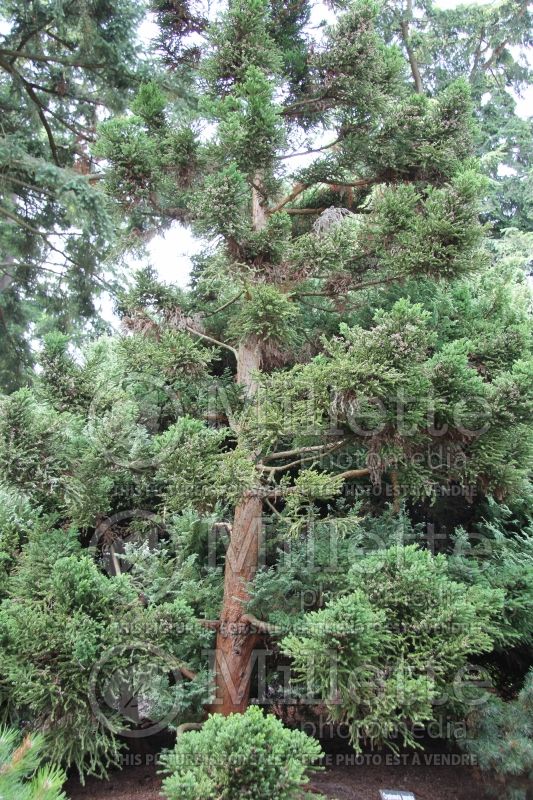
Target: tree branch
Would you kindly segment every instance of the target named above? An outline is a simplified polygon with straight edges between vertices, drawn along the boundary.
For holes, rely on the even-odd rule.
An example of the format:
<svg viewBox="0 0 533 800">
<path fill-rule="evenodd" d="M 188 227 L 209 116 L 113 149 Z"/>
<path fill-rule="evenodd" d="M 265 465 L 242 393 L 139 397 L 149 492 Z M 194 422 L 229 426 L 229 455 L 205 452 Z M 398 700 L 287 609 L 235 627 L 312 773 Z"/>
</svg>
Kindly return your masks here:
<svg viewBox="0 0 533 800">
<path fill-rule="evenodd" d="M 70 257 L 50 242 L 46 234 L 25 221 L 24 219 L 6 209 L 0 205 L 0 214 L 2 214 L 33 234 L 41 237 L 52 251 L 56 252 L 75 266 L 77 266 L 76 262 Z"/>
<path fill-rule="evenodd" d="M 178 668 L 182 675 L 189 680 L 193 680 L 197 677 L 197 673 L 191 670 L 187 667 L 184 665 L 180 665 Z"/>
<path fill-rule="evenodd" d="M 186 325 L 185 328 L 188 332 L 193 334 L 215 345 L 226 349 L 233 353 L 237 359 L 237 350 L 230 345 L 219 341 L 214 338 L 200 332 L 191 327 Z"/>
<path fill-rule="evenodd" d="M 337 139 L 330 143 L 321 147 L 313 148 L 303 151 L 277 156 L 275 156 L 275 160 L 286 160 L 292 158 L 311 154 L 325 151 L 333 147 L 343 140 L 344 136 L 339 136 Z"/>
<path fill-rule="evenodd" d="M 224 310 L 230 306 L 240 298 L 243 294 L 245 290 L 241 290 L 236 296 L 231 299 L 215 310 L 203 315 L 203 319 L 208 318 L 217 314 Z"/>
<path fill-rule="evenodd" d="M 199 730 L 203 727 L 203 723 L 181 723 L 176 729 L 176 738 L 178 738 L 184 733 L 195 730 Z"/>
<path fill-rule="evenodd" d="M 391 276 L 386 278 L 376 279 L 371 281 L 363 282 L 350 286 L 347 292 L 354 292 L 380 285 L 385 285 L 397 281 L 403 280 L 405 276 L 399 275 Z M 332 299 L 330 294 L 326 292 L 297 292 L 292 295 L 297 298 L 304 297 L 322 297 Z"/>
<path fill-rule="evenodd" d="M 4 48 L 0 48 L 0 55 L 10 57 L 14 60 L 21 58 L 27 60 L 45 63 L 55 63 L 67 66 L 90 69 L 101 69 L 105 67 L 105 63 L 90 63 L 80 62 L 73 59 L 41 55 L 15 50 Z"/>
<path fill-rule="evenodd" d="M 346 438 L 329 445 L 324 445 L 313 447 L 303 448 L 300 450 L 284 451 L 290 455 L 299 455 L 299 458 L 286 464 L 275 466 L 266 466 L 263 462 L 257 465 L 258 469 L 267 471 L 271 474 L 280 471 L 284 471 L 305 462 L 316 460 L 317 457 L 328 455 L 341 448 L 351 440 Z M 276 458 L 287 457 L 276 454 Z M 311 455 L 306 455 L 307 452 Z"/>
<path fill-rule="evenodd" d="M 276 460 L 283 458 L 292 457 L 301 454 L 320 451 L 329 445 L 316 445 L 314 446 L 307 446 L 302 448 L 298 448 L 270 453 L 263 457 L 262 462 Z M 347 440 L 343 440 L 344 444 Z"/>
<path fill-rule="evenodd" d="M 268 214 L 273 214 L 281 210 L 286 205 L 300 195 L 309 185 L 302 183 L 297 183 L 286 197 L 275 206 L 267 211 Z"/>
<path fill-rule="evenodd" d="M 325 211 L 325 207 L 319 207 L 317 208 L 293 208 L 285 209 L 285 213 L 292 215 L 305 215 L 320 214 Z"/>
<path fill-rule="evenodd" d="M 361 468 L 357 469 L 348 470 L 335 476 L 335 477 L 340 478 L 346 480 L 354 478 L 359 478 L 366 477 L 370 475 L 370 468 Z"/>
<path fill-rule="evenodd" d="M 52 131 L 44 113 L 45 106 L 41 102 L 29 82 L 7 61 L 0 56 L 0 65 L 10 74 L 16 79 L 20 81 L 24 89 L 32 101 L 36 105 L 38 115 L 45 129 L 54 161 L 57 166 L 61 166 L 59 160 L 58 151 Z M 5 51 L 0 50 L 0 54 Z"/>
<path fill-rule="evenodd" d="M 382 178 L 378 177 L 357 179 L 353 181 L 337 180 L 333 180 L 329 179 L 316 181 L 317 185 L 322 184 L 329 187 L 350 188 L 363 188 L 379 182 Z M 275 206 L 267 211 L 269 215 L 273 214 L 283 209 L 287 204 L 295 199 L 312 184 L 297 183 L 286 197 Z M 287 214 L 310 214 L 321 213 L 326 209 L 322 208 L 293 208 L 285 210 Z"/>
</svg>

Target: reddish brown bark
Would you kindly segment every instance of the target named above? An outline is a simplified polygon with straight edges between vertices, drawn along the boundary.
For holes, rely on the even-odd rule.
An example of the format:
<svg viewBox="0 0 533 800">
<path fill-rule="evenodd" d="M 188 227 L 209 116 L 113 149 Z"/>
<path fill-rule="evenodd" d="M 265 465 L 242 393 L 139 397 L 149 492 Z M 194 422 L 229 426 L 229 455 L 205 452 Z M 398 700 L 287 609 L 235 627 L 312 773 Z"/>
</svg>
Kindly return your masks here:
<svg viewBox="0 0 533 800">
<path fill-rule="evenodd" d="M 261 538 L 262 506 L 261 498 L 251 495 L 243 498 L 236 508 L 229 546 L 226 557 L 223 606 L 217 635 L 215 664 L 216 674 L 214 702 L 210 710 L 224 715 L 245 710 L 249 701 L 251 676 L 254 664 L 254 650 L 260 638 L 247 621 L 243 619 L 245 605 L 248 599 L 247 585 L 256 573 Z"/>
<path fill-rule="evenodd" d="M 248 596 L 248 584 L 256 573 L 261 543 L 262 500 L 251 491 L 243 496 L 236 507 L 225 563 L 224 594 L 219 627 L 217 632 L 215 658 L 215 699 L 209 711 L 227 715 L 231 713 L 242 713 L 247 707 L 250 695 L 250 684 L 254 663 L 254 652 L 260 638 L 257 632 L 244 617 Z M 237 382 L 242 385 L 248 401 L 256 394 L 257 386 L 254 375 L 261 367 L 261 343 L 256 337 L 252 336 L 240 344 L 237 353 Z M 254 187 L 252 200 L 253 228 L 260 231 L 266 224 L 267 220 L 260 193 Z M 261 186 L 261 175 L 256 175 L 254 185 Z"/>
</svg>

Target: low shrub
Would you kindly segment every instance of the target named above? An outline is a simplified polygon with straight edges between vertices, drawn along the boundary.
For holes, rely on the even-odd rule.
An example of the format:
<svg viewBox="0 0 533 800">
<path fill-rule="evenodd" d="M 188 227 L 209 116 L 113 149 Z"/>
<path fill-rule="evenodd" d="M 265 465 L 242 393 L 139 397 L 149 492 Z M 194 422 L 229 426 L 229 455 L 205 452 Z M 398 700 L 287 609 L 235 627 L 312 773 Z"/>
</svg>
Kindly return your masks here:
<svg viewBox="0 0 533 800">
<path fill-rule="evenodd" d="M 527 800 L 529 787 L 533 786 L 533 670 L 530 670 L 523 687 L 515 700 L 506 702 L 499 697 L 491 696 L 485 703 L 481 703 L 468 715 L 468 737 L 458 740 L 461 747 L 473 756 L 487 782 L 489 790 L 499 797 L 505 797 L 509 800 Z"/>
<path fill-rule="evenodd" d="M 255 705 L 242 714 L 233 714 L 227 717 L 217 714 L 210 716 L 201 730 L 184 733 L 178 739 L 174 749 L 161 758 L 163 769 L 168 775 L 163 782 L 163 794 L 170 800 L 244 800 L 251 797 L 255 800 L 291 800 L 302 797 L 307 773 L 318 768 L 314 765 L 322 753 L 319 743 L 302 732 L 288 729 L 275 717 L 265 714 Z"/>
<path fill-rule="evenodd" d="M 451 579 L 446 558 L 410 545 L 371 553 L 354 564 L 347 577 L 349 592 L 328 602 L 325 608 L 304 615 L 297 631 L 286 636 L 281 646 L 292 659 L 297 682 L 304 685 L 304 691 L 326 702 L 333 720 L 350 725 L 352 740 L 356 746 L 360 737 L 390 744 L 399 732 L 405 743 L 416 745 L 410 727 L 434 719 L 435 701 L 453 697 L 453 681 L 472 655 L 490 652 L 499 633 L 497 619 L 503 605 L 503 592 L 484 586 L 469 586 Z"/>
</svg>

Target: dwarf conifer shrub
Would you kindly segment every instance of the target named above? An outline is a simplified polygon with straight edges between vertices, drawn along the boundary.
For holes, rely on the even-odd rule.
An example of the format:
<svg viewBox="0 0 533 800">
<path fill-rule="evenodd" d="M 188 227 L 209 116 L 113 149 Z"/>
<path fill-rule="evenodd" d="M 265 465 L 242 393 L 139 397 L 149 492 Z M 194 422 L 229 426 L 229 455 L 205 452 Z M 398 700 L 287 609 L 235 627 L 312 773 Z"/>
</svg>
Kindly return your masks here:
<svg viewBox="0 0 533 800">
<path fill-rule="evenodd" d="M 501 698 L 492 696 L 476 706 L 468 718 L 468 737 L 459 741 L 460 745 L 475 758 L 477 764 L 481 769 L 489 787 L 498 797 L 505 797 L 511 800 L 524 800 L 528 797 L 527 788 L 532 786 L 533 776 L 533 669 L 526 678 L 522 689 L 514 701 L 505 702 Z"/>
<path fill-rule="evenodd" d="M 187 732 L 179 737 L 174 750 L 164 755 L 162 759 L 164 770 L 168 775 L 163 782 L 163 794 L 170 800 L 232 800 L 250 798 L 257 800 L 291 800 L 302 797 L 302 789 L 307 782 L 306 775 L 320 757 L 322 752 L 319 743 L 302 732 L 286 728 L 274 716 L 266 715 L 256 706 L 252 706 L 243 714 L 233 714 L 227 717 L 217 714 L 210 716 L 200 731 Z"/>
</svg>

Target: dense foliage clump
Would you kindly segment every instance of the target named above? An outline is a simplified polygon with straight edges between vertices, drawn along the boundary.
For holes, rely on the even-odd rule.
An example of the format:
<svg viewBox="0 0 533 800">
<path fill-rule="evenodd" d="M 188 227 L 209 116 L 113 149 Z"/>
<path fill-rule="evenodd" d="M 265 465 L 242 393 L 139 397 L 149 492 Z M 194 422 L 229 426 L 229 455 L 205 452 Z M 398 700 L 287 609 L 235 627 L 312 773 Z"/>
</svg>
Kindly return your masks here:
<svg viewBox="0 0 533 800">
<path fill-rule="evenodd" d="M 301 797 L 310 772 L 317 769 L 316 764 L 322 754 L 320 744 L 300 731 L 287 729 L 273 716 L 264 714 L 258 707 L 251 706 L 244 714 L 225 717 L 214 713 L 199 731 L 184 732 L 178 739 L 174 749 L 162 757 L 163 770 L 170 775 L 163 780 L 163 794 L 170 800 L 232 800 L 236 797 L 264 800 L 294 800 Z"/>
</svg>

